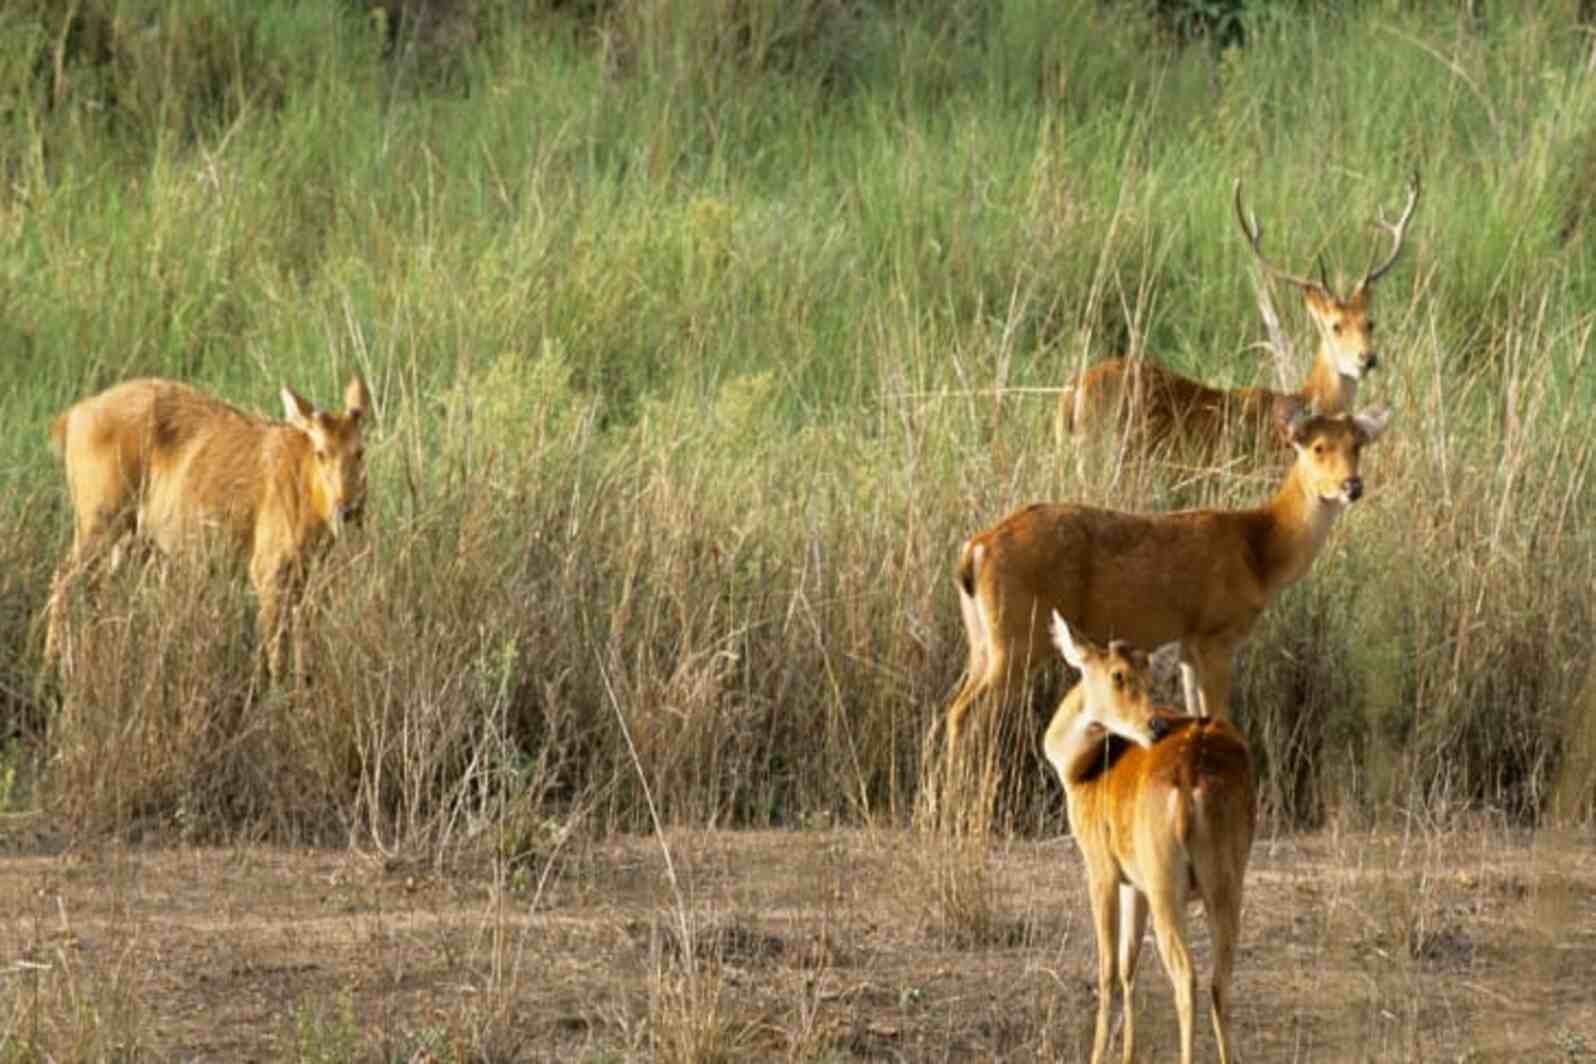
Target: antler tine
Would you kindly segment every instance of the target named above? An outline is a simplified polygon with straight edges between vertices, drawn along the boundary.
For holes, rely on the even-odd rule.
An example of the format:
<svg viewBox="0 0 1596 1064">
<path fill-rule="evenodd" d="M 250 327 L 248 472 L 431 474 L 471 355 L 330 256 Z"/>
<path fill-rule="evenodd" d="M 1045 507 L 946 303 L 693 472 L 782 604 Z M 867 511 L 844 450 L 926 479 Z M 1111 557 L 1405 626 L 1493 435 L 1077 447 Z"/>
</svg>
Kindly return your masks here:
<svg viewBox="0 0 1596 1064">
<path fill-rule="evenodd" d="M 1234 184 L 1234 206 L 1238 222 L 1260 266 L 1269 274 L 1281 280 L 1303 288 L 1328 289 L 1327 285 L 1286 272 L 1268 261 L 1261 250 L 1262 233 L 1255 214 L 1244 209 L 1242 197 L 1242 178 L 1236 177 Z"/>
<path fill-rule="evenodd" d="M 1420 173 L 1416 168 L 1409 178 L 1407 202 L 1399 219 L 1394 224 L 1384 221 L 1383 211 L 1377 212 L 1375 223 L 1377 227 L 1390 233 L 1393 241 L 1391 250 L 1385 261 L 1376 267 L 1372 253 L 1369 267 L 1357 287 L 1358 292 L 1375 282 L 1388 271 L 1398 258 L 1404 245 L 1406 232 L 1417 205 L 1420 194 Z"/>
</svg>

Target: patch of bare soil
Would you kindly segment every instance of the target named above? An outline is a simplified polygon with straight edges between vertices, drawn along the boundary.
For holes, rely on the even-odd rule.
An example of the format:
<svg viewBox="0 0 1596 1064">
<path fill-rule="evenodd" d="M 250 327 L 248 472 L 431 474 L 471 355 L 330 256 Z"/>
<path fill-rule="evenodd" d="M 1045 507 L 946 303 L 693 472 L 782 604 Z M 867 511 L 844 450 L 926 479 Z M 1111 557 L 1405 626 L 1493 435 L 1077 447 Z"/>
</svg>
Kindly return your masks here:
<svg viewBox="0 0 1596 1064">
<path fill-rule="evenodd" d="M 842 1060 L 1085 1059 L 1095 1007 L 1094 947 L 1079 861 L 1069 838 L 976 846 L 903 831 L 690 832 L 578 842 L 513 865 L 438 872 L 427 862 L 396 862 L 361 853 L 267 849 L 51 848 L 0 822 L 0 1043 L 15 1057 L 184 1059 L 811 1059 Z M 1596 1060 L 1596 854 L 1591 833 L 1523 835 L 1479 826 L 1405 834 L 1322 833 L 1261 839 L 1253 852 L 1235 991 L 1235 1029 L 1247 1060 Z M 1137 986 L 1143 1058 L 1169 1059 L 1176 1034 L 1169 987 L 1149 942 Z M 1197 909 L 1190 920 L 1201 973 L 1207 974 L 1207 931 Z M 1198 1057 L 1213 1060 L 1212 1034 L 1201 1017 Z"/>
</svg>

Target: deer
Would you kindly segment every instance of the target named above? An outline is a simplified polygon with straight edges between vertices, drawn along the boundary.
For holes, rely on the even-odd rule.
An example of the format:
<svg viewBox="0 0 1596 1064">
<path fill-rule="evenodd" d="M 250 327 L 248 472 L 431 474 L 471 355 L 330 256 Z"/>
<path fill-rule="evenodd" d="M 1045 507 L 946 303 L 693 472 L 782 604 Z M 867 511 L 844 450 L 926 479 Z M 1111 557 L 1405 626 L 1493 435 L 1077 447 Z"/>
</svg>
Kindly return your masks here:
<svg viewBox="0 0 1596 1064">
<path fill-rule="evenodd" d="M 1118 975 L 1123 1022 L 1123 1061 L 1134 1060 L 1134 988 L 1138 957 L 1150 913 L 1160 957 L 1174 990 L 1183 1064 L 1193 1061 L 1195 974 L 1184 921 L 1190 901 L 1201 899 L 1213 943 L 1210 1012 L 1221 1064 L 1235 1058 L 1230 1030 L 1230 984 L 1241 923 L 1244 878 L 1256 825 L 1255 781 L 1250 750 L 1242 734 L 1224 719 L 1186 716 L 1152 702 L 1148 694 L 1149 655 L 1120 640 L 1102 646 L 1073 635 L 1067 622 L 1056 611 L 1052 616 L 1053 641 L 1066 662 L 1082 673 L 1079 682 L 1065 696 L 1044 733 L 1043 750 L 1064 788 L 1070 829 L 1084 862 L 1098 955 L 1098 1000 L 1091 1062 L 1101 1064 L 1107 1051 L 1113 983 Z"/>
<path fill-rule="evenodd" d="M 71 547 L 54 573 L 47 608 L 46 663 L 60 661 L 65 640 L 63 612 L 71 587 L 88 576 L 116 570 L 134 538 L 168 556 L 193 551 L 214 540 L 248 561 L 248 575 L 258 602 L 257 638 L 270 675 L 281 676 L 286 617 L 298 602 L 310 560 L 361 518 L 367 498 L 362 425 L 371 403 L 366 384 L 357 373 L 347 383 L 342 414 L 320 411 L 285 384 L 281 392 L 286 421 L 278 422 L 250 414 L 187 384 L 167 379 L 130 379 L 74 404 L 53 420 L 48 434 L 62 462 L 75 524 Z"/>
<path fill-rule="evenodd" d="M 1365 493 L 1359 465 L 1363 448 L 1380 438 L 1392 414 L 1386 407 L 1359 414 L 1324 415 L 1300 406 L 1287 421 L 1287 435 L 1296 457 L 1270 501 L 1252 508 L 1136 513 L 1065 503 L 1028 505 L 964 542 L 954 573 L 969 652 L 963 680 L 947 714 L 943 732 L 950 781 L 965 717 L 978 702 L 994 709 L 1011 703 L 1034 670 L 1050 659 L 1045 618 L 1055 611 L 1085 637 L 1100 641 L 1123 639 L 1141 647 L 1180 643 L 1182 683 L 1187 707 L 1202 717 L 1228 717 L 1233 657 L 1261 614 L 1283 590 L 1306 576 L 1338 516 Z"/>
<path fill-rule="evenodd" d="M 1212 459 L 1228 437 L 1251 444 L 1283 438 L 1283 425 L 1295 408 L 1304 403 L 1328 415 L 1354 410 L 1362 377 L 1379 367 L 1372 299 L 1374 285 L 1389 272 L 1401 254 L 1421 192 L 1418 171 L 1410 176 L 1404 210 L 1393 224 L 1377 213 L 1375 226 L 1391 235 L 1390 251 L 1379 261 L 1377 244 L 1362 277 L 1344 297 L 1330 283 L 1321 257 L 1318 280 L 1286 272 L 1264 257 L 1262 229 L 1253 213 L 1244 207 L 1240 177 L 1234 182 L 1234 209 L 1239 226 L 1266 281 L 1259 284 L 1259 305 L 1282 359 L 1290 352 L 1268 297 L 1268 277 L 1298 287 L 1320 343 L 1305 382 L 1294 393 L 1253 386 L 1229 390 L 1211 387 L 1141 358 L 1113 358 L 1087 368 L 1061 391 L 1055 423 L 1056 442 L 1079 441 L 1103 425 L 1125 426 L 1129 441 L 1143 450 L 1188 450 Z"/>
</svg>

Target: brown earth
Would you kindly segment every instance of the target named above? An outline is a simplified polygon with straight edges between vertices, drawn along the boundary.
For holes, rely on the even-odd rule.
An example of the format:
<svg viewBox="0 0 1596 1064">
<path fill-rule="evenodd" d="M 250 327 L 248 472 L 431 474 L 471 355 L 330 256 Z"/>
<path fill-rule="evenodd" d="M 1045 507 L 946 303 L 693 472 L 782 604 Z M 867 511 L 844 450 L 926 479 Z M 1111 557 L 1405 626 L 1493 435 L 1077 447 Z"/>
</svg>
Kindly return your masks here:
<svg viewBox="0 0 1596 1064">
<path fill-rule="evenodd" d="M 1068 838 L 974 846 L 897 830 L 679 831 L 664 838 L 554 839 L 544 854 L 439 872 L 429 863 L 340 851 L 69 846 L 50 840 L 36 817 L 0 821 L 0 1059 L 317 1060 L 578 1059 L 1077 1060 L 1089 1049 L 1094 1003 L 1094 949 L 1078 859 Z M 1530 834 L 1479 825 L 1263 837 L 1253 852 L 1237 977 L 1235 1026 L 1244 1058 L 1259 1061 L 1596 1060 L 1596 853 L 1591 832 Z M 1142 1058 L 1170 1059 L 1176 1036 L 1169 987 L 1149 942 L 1138 990 Z M 1200 971 L 1207 972 L 1207 933 L 1192 911 Z M 1215 1059 L 1206 1020 L 1198 1029 L 1198 1059 Z"/>
</svg>

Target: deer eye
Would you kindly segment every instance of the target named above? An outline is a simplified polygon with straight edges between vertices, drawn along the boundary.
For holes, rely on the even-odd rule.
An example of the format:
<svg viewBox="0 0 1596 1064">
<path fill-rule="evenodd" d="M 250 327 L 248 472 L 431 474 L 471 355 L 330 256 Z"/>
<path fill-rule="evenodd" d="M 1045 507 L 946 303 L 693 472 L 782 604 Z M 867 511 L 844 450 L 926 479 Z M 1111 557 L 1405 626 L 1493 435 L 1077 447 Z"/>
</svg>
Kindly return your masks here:
<svg viewBox="0 0 1596 1064">
<path fill-rule="evenodd" d="M 1366 333 L 1372 335 L 1376 329 L 1376 321 L 1370 318 L 1365 324 L 1365 329 Z"/>
<path fill-rule="evenodd" d="M 1332 330 L 1334 334 L 1339 335 L 1343 332 L 1343 322 L 1337 321 L 1332 324 Z"/>
<path fill-rule="evenodd" d="M 1314 454 L 1321 457 L 1323 456 L 1325 449 L 1323 442 L 1316 442 L 1313 448 Z"/>
<path fill-rule="evenodd" d="M 1112 673 L 1112 679 L 1113 683 L 1116 688 L 1123 688 L 1125 684 L 1125 676 L 1123 671 L 1117 670 Z"/>
</svg>

